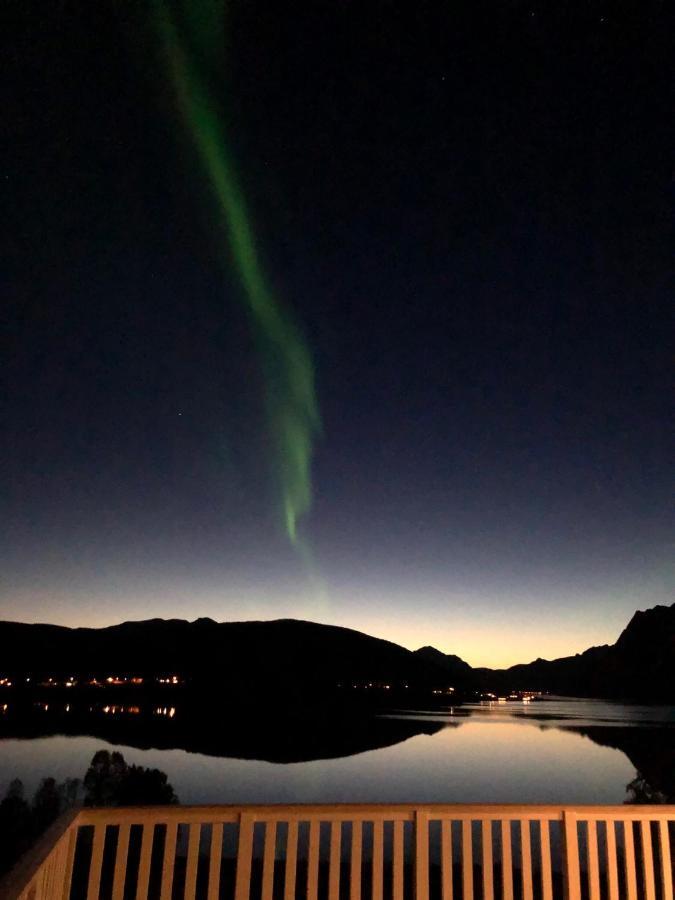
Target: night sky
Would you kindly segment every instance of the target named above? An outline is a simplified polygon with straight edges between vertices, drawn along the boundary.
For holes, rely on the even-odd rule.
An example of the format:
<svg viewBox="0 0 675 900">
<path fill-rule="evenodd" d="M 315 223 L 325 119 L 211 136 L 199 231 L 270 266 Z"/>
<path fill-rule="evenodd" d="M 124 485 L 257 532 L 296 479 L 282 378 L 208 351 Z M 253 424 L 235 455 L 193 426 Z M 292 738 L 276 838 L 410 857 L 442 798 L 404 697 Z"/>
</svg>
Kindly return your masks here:
<svg viewBox="0 0 675 900">
<path fill-rule="evenodd" d="M 671 387 L 673 264 L 673 5 L 663 2 L 424 2 L 231 0 L 208 76 L 268 288 L 310 359 L 322 429 L 313 446 L 310 511 L 299 519 L 297 547 L 284 528 L 277 447 L 270 430 L 269 398 L 281 377 L 260 349 L 219 205 L 178 98 L 151 3 L 7 3 L 3 187 L 3 474 L 0 618 L 98 626 L 154 616 L 226 620 L 295 617 L 353 627 L 413 647 L 428 643 L 477 665 L 503 665 L 571 653 L 614 639 L 636 609 L 673 601 Z"/>
</svg>

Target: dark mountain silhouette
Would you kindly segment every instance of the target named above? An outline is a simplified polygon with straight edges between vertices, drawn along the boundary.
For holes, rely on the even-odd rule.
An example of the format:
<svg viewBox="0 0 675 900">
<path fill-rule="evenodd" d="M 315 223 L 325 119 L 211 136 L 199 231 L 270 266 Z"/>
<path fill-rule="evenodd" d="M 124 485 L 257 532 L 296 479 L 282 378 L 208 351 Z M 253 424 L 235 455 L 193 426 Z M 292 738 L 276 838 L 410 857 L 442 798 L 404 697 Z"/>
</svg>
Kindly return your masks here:
<svg viewBox="0 0 675 900">
<path fill-rule="evenodd" d="M 0 674 L 86 676 L 131 673 L 150 677 L 160 673 L 176 673 L 186 679 L 190 688 L 205 696 L 215 692 L 235 699 L 265 692 L 288 704 L 304 702 L 307 697 L 338 689 L 354 697 L 365 684 L 390 685 L 392 698 L 402 692 L 451 685 L 460 692 L 484 687 L 499 690 L 540 690 L 558 694 L 667 700 L 675 700 L 675 604 L 637 612 L 614 645 L 591 648 L 574 656 L 549 661 L 540 659 L 504 670 L 474 669 L 455 655 L 446 655 L 430 646 L 412 652 L 396 644 L 345 628 L 295 620 L 219 623 L 207 618 L 194 621 L 152 619 L 96 629 L 0 622 Z"/>
<path fill-rule="evenodd" d="M 550 660 L 538 659 L 530 663 L 517 665 L 504 670 L 472 669 L 471 675 L 480 687 L 505 692 L 512 690 L 540 690 L 562 695 L 607 697 L 675 701 L 675 604 L 636 612 L 614 645 L 594 647 L 574 656 Z M 433 648 L 422 648 L 426 658 L 431 660 Z M 457 657 L 445 657 L 453 667 Z"/>
<path fill-rule="evenodd" d="M 458 656 L 450 654 L 445 654 L 431 646 L 426 646 L 414 651 L 416 656 L 444 670 L 450 678 L 455 680 L 459 685 L 463 686 L 473 683 L 474 679 L 472 667 Z"/>
<path fill-rule="evenodd" d="M 160 673 L 175 673 L 188 680 L 192 688 L 209 688 L 242 697 L 252 690 L 269 692 L 281 700 L 291 700 L 341 685 L 343 690 L 353 690 L 353 686 L 389 684 L 392 690 L 423 688 L 447 682 L 445 670 L 398 645 L 350 629 L 295 620 L 219 623 L 204 618 L 194 621 L 153 619 L 97 629 L 59 627 L 6 622 L 0 623 L 1 666 L 4 673 L 90 676 L 127 673 L 150 676 Z"/>
</svg>

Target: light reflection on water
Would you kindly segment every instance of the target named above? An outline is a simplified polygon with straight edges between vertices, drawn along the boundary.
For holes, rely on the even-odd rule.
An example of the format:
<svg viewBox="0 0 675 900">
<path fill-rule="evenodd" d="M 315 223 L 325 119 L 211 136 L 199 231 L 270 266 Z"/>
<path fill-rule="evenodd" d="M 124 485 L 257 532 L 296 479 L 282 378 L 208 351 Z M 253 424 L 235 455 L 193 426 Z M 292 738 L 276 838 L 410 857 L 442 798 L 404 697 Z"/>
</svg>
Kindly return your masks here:
<svg viewBox="0 0 675 900">
<path fill-rule="evenodd" d="M 586 727 L 601 728 L 604 734 L 615 734 L 617 726 L 651 726 L 644 734 L 667 734 L 675 721 L 675 709 L 668 707 L 641 707 L 595 701 L 559 700 L 528 704 L 475 704 L 439 712 L 396 713 L 396 718 L 432 721 L 444 727 L 433 734 L 416 734 L 398 743 L 338 758 L 286 763 L 213 756 L 176 749 L 141 749 L 125 745 L 113 745 L 97 737 L 57 735 L 27 739 L 0 738 L 0 792 L 12 778 L 21 777 L 30 793 L 46 774 L 57 778 L 82 777 L 95 751 L 104 747 L 121 750 L 128 762 L 165 770 L 182 803 L 297 802 L 485 802 L 622 803 L 626 798 L 626 786 L 635 776 L 635 767 L 621 749 L 602 745 L 573 729 Z"/>
<path fill-rule="evenodd" d="M 495 722 L 500 721 L 511 722 L 515 719 L 524 723 L 547 723 L 554 728 L 595 726 L 612 727 L 675 726 L 675 707 L 662 705 L 626 704 L 609 701 L 568 698 L 560 698 L 533 702 L 511 701 L 483 701 L 440 710 L 404 711 L 392 713 L 397 717 L 405 719 L 416 719 L 422 717 L 427 721 L 446 721 L 455 723 L 463 718 L 469 718 L 473 721 Z"/>
</svg>

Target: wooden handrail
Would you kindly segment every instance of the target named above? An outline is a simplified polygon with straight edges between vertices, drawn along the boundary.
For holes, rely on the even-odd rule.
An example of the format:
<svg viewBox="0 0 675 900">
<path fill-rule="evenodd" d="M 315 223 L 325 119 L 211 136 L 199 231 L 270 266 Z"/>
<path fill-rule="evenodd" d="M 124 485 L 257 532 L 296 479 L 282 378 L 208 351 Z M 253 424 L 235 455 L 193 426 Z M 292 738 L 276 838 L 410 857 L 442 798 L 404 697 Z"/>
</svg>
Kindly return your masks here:
<svg viewBox="0 0 675 900">
<path fill-rule="evenodd" d="M 182 823 L 215 821 L 237 823 L 242 809 L 256 821 L 288 821 L 289 817 L 302 820 L 303 816 L 319 817 L 324 816 L 325 820 L 346 821 L 372 821 L 373 816 L 390 821 L 394 820 L 413 821 L 416 810 L 425 810 L 431 820 L 449 817 L 454 819 L 532 821 L 548 820 L 561 822 L 565 812 L 575 813 L 580 820 L 603 820 L 610 817 L 616 820 L 672 820 L 675 815 L 675 805 L 610 805 L 490 804 L 463 804 L 415 803 L 403 804 L 365 803 L 357 804 L 338 803 L 334 804 L 275 804 L 265 805 L 245 804 L 176 806 L 86 807 L 80 809 L 77 825 L 93 825 L 101 821 L 111 825 L 149 820 L 159 823 L 178 820 Z"/>
<path fill-rule="evenodd" d="M 383 900 L 385 884 L 393 900 L 403 900 L 407 868 L 416 900 L 429 900 L 431 865 L 438 867 L 442 900 L 461 900 L 453 889 L 453 866 L 461 871 L 461 899 L 472 900 L 476 889 L 488 900 L 497 900 L 498 883 L 500 900 L 513 900 L 518 882 L 524 899 L 529 900 L 540 890 L 543 900 L 551 900 L 563 881 L 566 900 L 581 900 L 582 881 L 587 882 L 590 900 L 599 900 L 601 879 L 606 879 L 610 900 L 618 900 L 620 861 L 628 896 L 636 897 L 638 884 L 644 887 L 646 900 L 673 900 L 670 829 L 675 821 L 675 806 L 592 805 L 428 804 L 338 804 L 161 806 L 75 809 L 60 818 L 0 885 L 0 900 L 68 900 L 75 848 L 80 828 L 89 829 L 77 867 L 78 889 L 94 900 L 108 878 L 113 900 L 122 900 L 128 876 L 134 880 L 137 897 L 146 898 L 152 865 L 160 865 L 162 900 L 170 898 L 178 854 L 182 859 L 185 897 L 194 897 L 202 864 L 207 865 L 209 900 L 219 897 L 224 828 L 233 825 L 237 836 L 236 869 L 233 891 L 234 900 L 248 900 L 254 872 L 261 886 L 263 900 L 272 900 L 275 879 L 282 877 L 284 900 L 294 900 L 300 860 L 306 872 L 308 898 L 318 898 L 320 866 L 327 866 L 327 900 L 338 900 L 341 878 L 348 878 L 352 900 Z M 275 866 L 279 823 L 287 823 L 283 868 Z M 330 852 L 321 851 L 321 823 L 329 823 Z M 128 853 L 131 826 L 140 826 L 134 855 Z M 362 871 L 368 871 L 370 890 L 362 895 Z M 606 852 L 599 856 L 600 835 L 605 835 Z M 157 842 L 155 825 L 167 834 Z M 512 846 L 512 831 L 519 842 Z"/>
</svg>

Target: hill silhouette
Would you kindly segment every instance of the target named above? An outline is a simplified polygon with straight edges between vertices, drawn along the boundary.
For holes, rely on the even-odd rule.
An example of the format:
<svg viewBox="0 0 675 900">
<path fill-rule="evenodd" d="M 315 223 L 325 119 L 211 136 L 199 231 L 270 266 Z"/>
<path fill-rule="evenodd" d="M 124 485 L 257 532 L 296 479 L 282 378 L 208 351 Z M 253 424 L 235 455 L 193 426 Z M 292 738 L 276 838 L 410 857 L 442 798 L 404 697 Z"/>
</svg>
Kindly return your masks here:
<svg viewBox="0 0 675 900">
<path fill-rule="evenodd" d="M 288 620 L 217 623 L 208 618 L 193 621 L 152 619 L 96 629 L 0 622 L 0 644 L 3 648 L 2 665 L 4 673 L 46 674 L 65 678 L 74 674 L 83 679 L 127 672 L 149 677 L 162 673 L 176 673 L 193 688 L 224 691 L 232 695 L 244 696 L 252 691 L 268 691 L 285 701 L 328 689 L 389 685 L 392 691 L 428 687 L 448 681 L 444 670 L 394 643 L 345 628 L 297 620 Z"/>
<path fill-rule="evenodd" d="M 520 690 L 540 690 L 561 695 L 675 701 L 675 604 L 668 606 L 657 606 L 644 611 L 637 611 L 619 637 L 615 644 L 592 647 L 582 653 L 552 660 L 537 659 L 527 664 L 519 664 L 503 670 L 472 669 L 471 674 L 475 683 L 486 689 L 501 691 Z M 450 669 L 456 669 L 457 656 L 444 657 Z M 431 660 L 433 648 L 423 648 L 416 652 Z M 433 657 L 440 666 L 443 662 L 434 650 Z"/>
<path fill-rule="evenodd" d="M 614 645 L 593 647 L 577 655 L 548 661 L 540 659 L 503 670 L 475 669 L 459 657 L 426 647 L 413 652 L 396 644 L 346 628 L 291 619 L 220 623 L 204 618 L 195 621 L 152 619 L 94 629 L 0 621 L 1 675 L 46 675 L 83 678 L 129 672 L 152 679 L 159 673 L 175 673 L 204 695 L 214 691 L 244 698 L 252 692 L 269 692 L 283 701 L 298 702 L 311 695 L 339 688 L 347 693 L 372 683 L 374 690 L 388 684 L 393 696 L 398 692 L 424 690 L 451 684 L 460 692 L 478 689 L 537 690 L 566 695 L 675 700 L 675 604 L 636 612 Z"/>
</svg>

